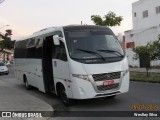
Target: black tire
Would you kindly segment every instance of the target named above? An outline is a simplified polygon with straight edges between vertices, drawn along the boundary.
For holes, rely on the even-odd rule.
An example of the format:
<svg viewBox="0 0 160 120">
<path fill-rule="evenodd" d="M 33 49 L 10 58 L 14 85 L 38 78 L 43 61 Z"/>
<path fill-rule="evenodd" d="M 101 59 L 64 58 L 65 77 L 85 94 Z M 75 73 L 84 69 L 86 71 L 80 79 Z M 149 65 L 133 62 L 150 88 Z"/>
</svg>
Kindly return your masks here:
<svg viewBox="0 0 160 120">
<path fill-rule="evenodd" d="M 31 88 L 31 86 L 29 85 L 26 77 L 24 77 L 25 88 L 28 90 L 32 89 Z"/>
<path fill-rule="evenodd" d="M 64 87 L 61 87 L 59 93 L 61 95 L 59 95 L 62 101 L 65 106 L 68 106 L 72 105 L 72 100 L 67 97 L 66 91 Z"/>
</svg>

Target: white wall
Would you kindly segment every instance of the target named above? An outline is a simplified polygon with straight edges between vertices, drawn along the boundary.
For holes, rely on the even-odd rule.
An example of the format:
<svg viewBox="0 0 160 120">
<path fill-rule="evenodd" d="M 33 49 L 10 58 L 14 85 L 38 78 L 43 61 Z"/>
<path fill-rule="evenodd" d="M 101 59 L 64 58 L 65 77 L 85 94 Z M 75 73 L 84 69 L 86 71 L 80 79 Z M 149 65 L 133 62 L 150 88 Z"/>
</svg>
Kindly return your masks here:
<svg viewBox="0 0 160 120">
<path fill-rule="evenodd" d="M 160 6 L 160 0 L 140 0 L 132 4 L 132 13 L 133 27 L 134 31 L 136 29 L 143 29 L 148 28 L 154 26 L 159 26 L 160 24 L 160 13 L 158 14 L 156 14 L 156 7 Z M 148 16 L 147 18 L 143 18 L 143 11 L 146 11 L 144 10 L 148 10 Z M 136 13 L 136 17 L 134 17 L 134 13 Z"/>
<path fill-rule="evenodd" d="M 158 14 L 156 14 L 156 7 L 160 6 L 160 0 L 140 0 L 132 4 L 132 13 L 133 25 L 133 29 L 131 30 L 125 31 L 125 39 L 126 43 L 129 42 L 135 42 L 135 46 L 138 46 L 147 45 L 148 42 L 151 42 L 158 39 L 158 35 L 160 34 L 160 13 Z M 132 48 L 126 48 L 126 53 L 128 58 L 129 64 L 130 65 L 134 66 L 138 66 L 139 68 L 139 60 L 133 60 L 133 58 L 135 54 L 132 50 Z M 150 64 L 153 66 L 160 65 L 160 61 L 154 61 Z M 148 10 L 148 16 L 149 17 L 143 18 L 143 11 L 146 11 L 144 10 Z M 134 17 L 134 13 L 136 13 L 136 17 Z"/>
<path fill-rule="evenodd" d="M 151 42 L 155 40 L 158 40 L 158 36 L 160 33 L 160 26 L 158 26 L 156 27 L 149 28 L 146 30 L 134 30 L 126 31 L 125 34 L 125 39 L 126 43 L 129 42 L 135 42 L 135 46 L 147 45 L 148 42 Z M 139 61 L 137 61 L 133 60 L 133 57 L 135 53 L 132 50 L 132 48 L 128 48 L 128 50 L 126 47 L 126 53 L 128 58 L 129 64 L 130 65 L 134 66 L 138 66 L 139 68 Z M 160 65 L 160 61 L 155 61 L 151 63 L 152 66 L 159 65 Z"/>
</svg>

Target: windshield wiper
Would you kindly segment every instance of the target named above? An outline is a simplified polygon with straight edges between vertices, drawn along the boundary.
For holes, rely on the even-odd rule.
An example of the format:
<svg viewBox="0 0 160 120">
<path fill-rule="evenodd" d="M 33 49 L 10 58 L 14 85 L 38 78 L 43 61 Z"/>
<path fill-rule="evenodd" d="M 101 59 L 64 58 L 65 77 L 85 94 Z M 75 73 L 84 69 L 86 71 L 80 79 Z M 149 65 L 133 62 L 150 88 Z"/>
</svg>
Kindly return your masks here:
<svg viewBox="0 0 160 120">
<path fill-rule="evenodd" d="M 116 52 L 117 53 L 121 56 L 119 57 L 123 57 L 125 56 L 120 53 L 120 52 L 112 50 L 106 50 L 108 49 L 104 50 L 98 50 L 96 51 L 106 52 L 110 52 L 115 54 Z M 116 55 L 117 55 L 118 54 L 116 54 Z"/>
<path fill-rule="evenodd" d="M 81 49 L 75 49 L 81 51 L 88 53 L 93 54 L 100 58 L 104 61 L 105 61 L 105 58 L 101 55 L 98 53 L 92 51 Z"/>
</svg>

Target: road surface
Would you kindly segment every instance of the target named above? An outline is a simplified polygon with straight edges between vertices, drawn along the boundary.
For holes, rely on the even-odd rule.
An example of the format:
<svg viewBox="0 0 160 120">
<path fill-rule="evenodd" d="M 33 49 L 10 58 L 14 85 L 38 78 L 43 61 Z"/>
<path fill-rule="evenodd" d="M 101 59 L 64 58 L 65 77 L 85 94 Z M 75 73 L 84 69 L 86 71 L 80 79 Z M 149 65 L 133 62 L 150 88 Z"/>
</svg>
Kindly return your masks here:
<svg viewBox="0 0 160 120">
<path fill-rule="evenodd" d="M 41 92 L 36 89 L 33 89 L 29 91 L 25 89 L 24 84 L 20 81 L 15 79 L 14 76 L 13 67 L 9 67 L 10 71 L 10 74 L 8 75 L 2 75 L 0 76 L 0 80 L 2 80 L 8 84 L 9 84 L 15 87 L 21 91 L 24 91 L 31 95 L 32 95 L 46 102 L 52 106 L 56 111 L 103 111 L 132 111 L 132 110 L 134 106 L 139 106 L 136 108 L 139 109 L 145 109 L 143 108 L 145 105 L 147 110 L 150 105 L 155 106 L 157 107 L 158 105 L 158 109 L 160 112 L 160 84 L 152 83 L 134 82 L 130 82 L 130 89 L 128 93 L 122 94 L 113 99 L 105 98 L 95 99 L 89 100 L 75 101 L 73 106 L 67 107 L 65 107 L 57 96 L 53 94 L 49 95 L 45 94 Z M 134 119 L 141 120 L 157 120 L 160 118 L 146 118 L 142 117 L 144 118 L 130 118 L 132 120 L 136 120 Z M 71 120 L 76 120 L 83 119 L 85 118 L 77 117 L 68 118 Z M 54 118 L 54 120 L 60 120 L 62 119 L 67 120 L 67 118 L 65 117 L 56 117 L 58 118 Z M 92 120 L 97 119 L 95 118 L 88 117 L 87 120 L 91 119 Z M 105 119 L 107 118 L 99 117 L 101 118 L 96 118 L 99 119 Z M 123 118 L 124 120 L 128 120 L 129 118 Z M 119 120 L 121 118 L 115 118 L 115 119 Z M 112 120 L 114 118 L 109 118 Z M 157 108 L 153 108 L 153 109 L 157 109 Z M 139 107 L 141 107 L 141 108 L 137 108 Z"/>
</svg>

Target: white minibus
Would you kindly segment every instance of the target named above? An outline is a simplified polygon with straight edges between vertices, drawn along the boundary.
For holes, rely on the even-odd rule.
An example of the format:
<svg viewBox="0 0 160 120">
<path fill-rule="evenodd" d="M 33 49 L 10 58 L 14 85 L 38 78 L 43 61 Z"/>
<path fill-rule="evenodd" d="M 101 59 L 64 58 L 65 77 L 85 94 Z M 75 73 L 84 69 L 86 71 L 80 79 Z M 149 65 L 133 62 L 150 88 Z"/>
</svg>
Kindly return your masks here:
<svg viewBox="0 0 160 120">
<path fill-rule="evenodd" d="M 54 93 L 60 97 L 65 105 L 70 105 L 72 99 L 88 99 L 104 97 L 114 97 L 119 94 L 123 93 L 128 92 L 129 88 L 129 71 L 127 58 L 119 42 L 114 34 L 108 27 L 91 25 L 71 25 L 67 26 L 57 27 L 52 27 L 44 29 L 32 34 L 31 36 L 16 41 L 15 45 L 14 54 L 14 59 L 15 77 L 25 83 L 25 87 L 29 90 L 31 86 L 37 87 L 40 91 L 47 93 Z"/>
</svg>

